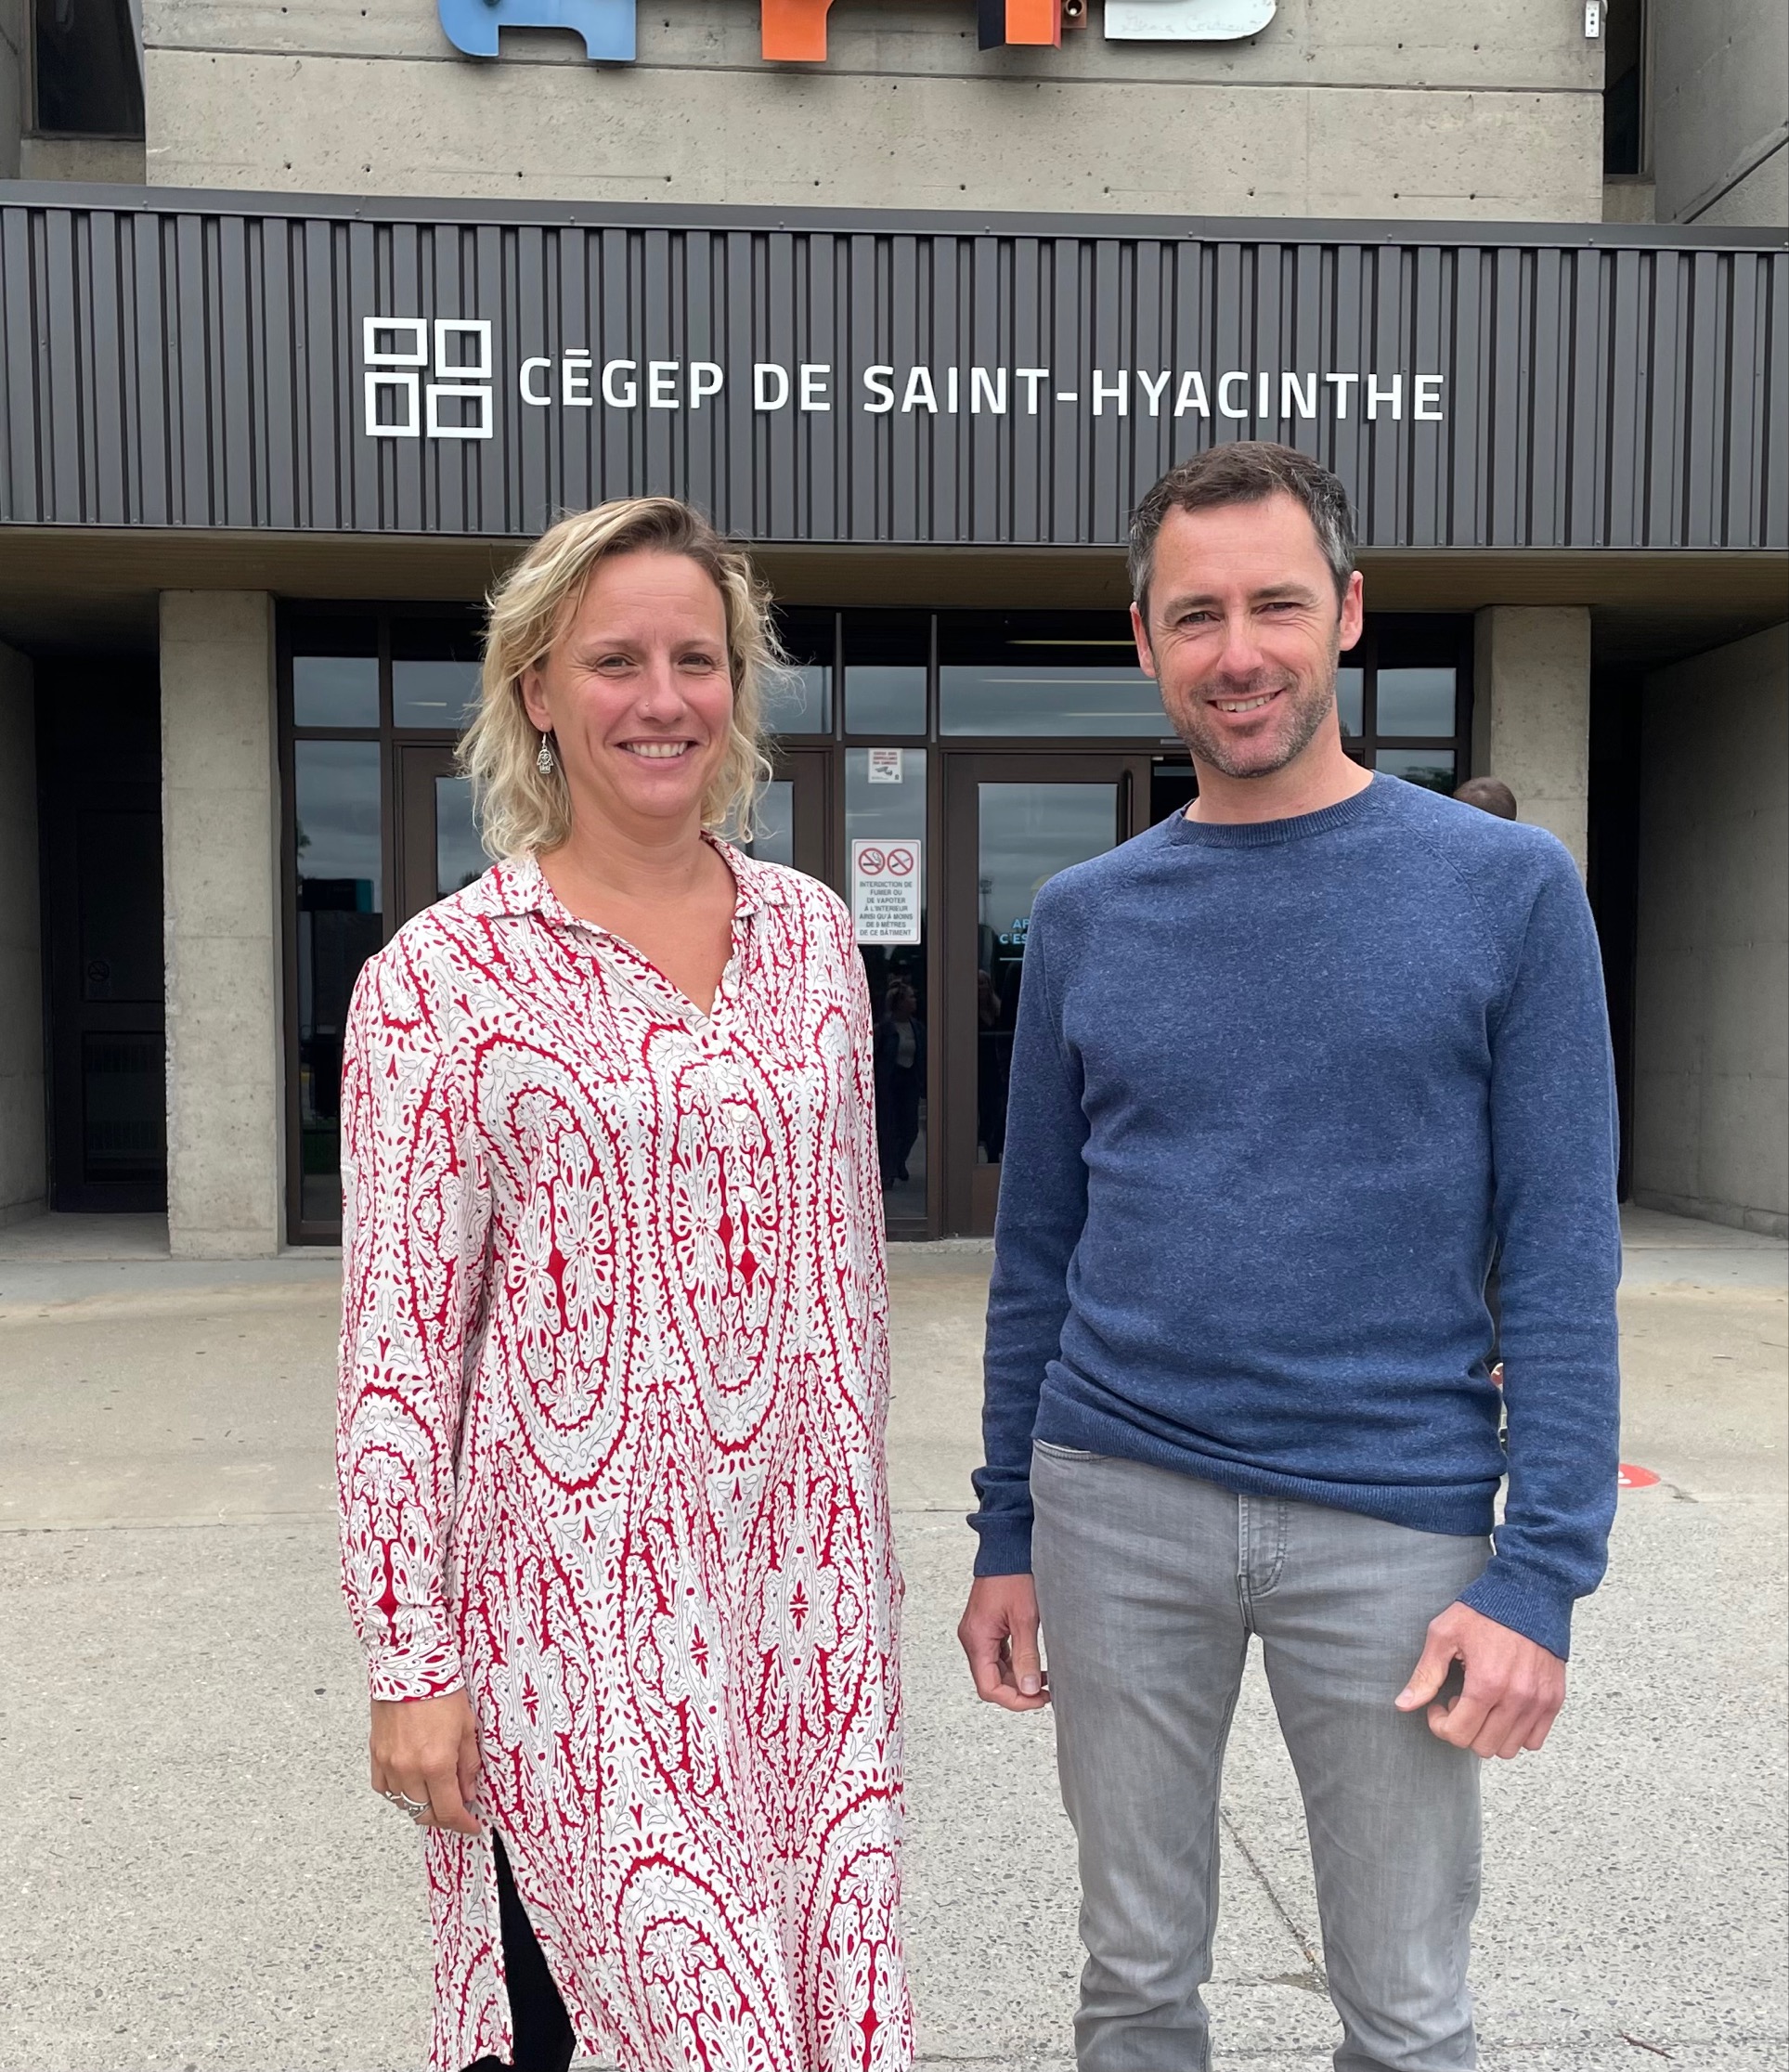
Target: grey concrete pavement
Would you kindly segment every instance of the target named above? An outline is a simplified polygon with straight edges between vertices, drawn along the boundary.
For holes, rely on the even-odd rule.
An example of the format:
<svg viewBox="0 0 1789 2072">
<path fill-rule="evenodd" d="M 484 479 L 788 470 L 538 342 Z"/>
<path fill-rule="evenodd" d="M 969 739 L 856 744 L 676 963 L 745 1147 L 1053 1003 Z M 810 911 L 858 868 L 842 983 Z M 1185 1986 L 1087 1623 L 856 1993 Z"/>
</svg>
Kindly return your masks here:
<svg viewBox="0 0 1789 2072">
<path fill-rule="evenodd" d="M 413 1835 L 363 1787 L 360 1667 L 335 1590 L 331 1452 L 335 1262 L 314 1255 L 210 1267 L 157 1257 L 153 1226 L 98 1243 L 86 1224 L 59 1235 L 31 1224 L 0 1234 L 0 1735 L 11 1801 L 0 1901 L 0 2072 L 123 2072 L 182 2066 L 251 2072 L 367 2072 L 421 2062 L 427 1982 L 426 1925 Z M 1784 1248 L 1713 1227 L 1636 1218 L 1624 1307 L 1627 1455 L 1666 1480 L 1623 1497 L 1610 1584 L 1581 1614 L 1571 1700 L 1547 1752 L 1488 1775 L 1487 1876 L 1475 1968 L 1488 2072 L 1640 2072 L 1657 2052 L 1693 2072 L 1777 2072 L 1784 2061 Z M 897 1252 L 891 1466 L 906 1572 L 911 1817 L 908 1923 L 927 2064 L 1066 2072 L 1077 1954 L 1071 1841 L 1055 1794 L 1049 1718 L 1007 1718 L 975 1703 L 952 1640 L 973 1548 L 961 1518 L 974 1459 L 985 1250 L 909 1248 Z M 1317 2072 L 1334 2043 L 1296 1794 L 1259 1677 L 1251 1677 L 1232 1743 L 1225 1803 L 1225 1911 L 1212 1993 L 1219 2063 L 1261 2072 Z"/>
</svg>

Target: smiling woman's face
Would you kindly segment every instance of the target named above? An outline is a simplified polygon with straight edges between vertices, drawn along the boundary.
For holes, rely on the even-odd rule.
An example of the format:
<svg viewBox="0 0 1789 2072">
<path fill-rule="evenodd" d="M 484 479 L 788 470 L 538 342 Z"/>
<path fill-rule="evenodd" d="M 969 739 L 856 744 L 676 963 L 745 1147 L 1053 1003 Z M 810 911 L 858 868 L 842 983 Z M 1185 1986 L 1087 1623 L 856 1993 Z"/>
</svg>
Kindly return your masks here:
<svg viewBox="0 0 1789 2072">
<path fill-rule="evenodd" d="M 677 822 L 699 827 L 703 798 L 724 757 L 733 713 L 724 606 L 716 584 L 695 562 L 675 553 L 642 550 L 601 560 L 547 655 L 523 680 L 524 705 L 535 727 L 552 735 L 570 794 L 573 820 L 658 843 Z"/>
</svg>

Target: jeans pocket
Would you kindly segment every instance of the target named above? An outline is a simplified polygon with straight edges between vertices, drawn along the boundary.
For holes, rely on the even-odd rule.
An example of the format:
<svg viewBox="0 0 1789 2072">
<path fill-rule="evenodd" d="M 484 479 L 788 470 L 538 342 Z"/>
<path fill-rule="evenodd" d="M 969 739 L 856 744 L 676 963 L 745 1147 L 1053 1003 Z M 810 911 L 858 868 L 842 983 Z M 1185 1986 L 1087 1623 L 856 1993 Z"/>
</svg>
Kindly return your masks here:
<svg viewBox="0 0 1789 2072">
<path fill-rule="evenodd" d="M 1034 1452 L 1042 1454 L 1048 1459 L 1068 1463 L 1086 1464 L 1098 1461 L 1107 1457 L 1092 1451 L 1064 1445 L 1034 1437 L 1032 1444 Z"/>
</svg>

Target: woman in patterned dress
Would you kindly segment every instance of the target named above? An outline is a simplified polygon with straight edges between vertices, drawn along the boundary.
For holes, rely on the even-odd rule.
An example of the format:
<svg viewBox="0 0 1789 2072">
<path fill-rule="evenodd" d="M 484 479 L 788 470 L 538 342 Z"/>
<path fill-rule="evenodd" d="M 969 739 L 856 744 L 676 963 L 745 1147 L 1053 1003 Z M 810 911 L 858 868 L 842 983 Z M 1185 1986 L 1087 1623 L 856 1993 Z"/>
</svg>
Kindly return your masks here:
<svg viewBox="0 0 1789 2072">
<path fill-rule="evenodd" d="M 746 557 L 682 504 L 655 498 L 608 505 L 559 523 L 520 562 L 493 597 L 479 712 L 463 748 L 495 868 L 410 922 L 360 976 L 343 1083 L 345 1263 L 339 1450 L 345 1592 L 370 1665 L 372 1785 L 423 1827 L 435 1953 L 433 2067 L 564 2068 L 577 2047 L 641 2072 L 906 2072 L 913 2033 L 898 1923 L 899 1726 L 897 1600 L 883 1455 L 888 1360 L 869 1007 L 848 913 L 817 881 L 740 854 L 713 831 L 745 812 L 762 772 L 760 683 L 777 651 Z"/>
</svg>

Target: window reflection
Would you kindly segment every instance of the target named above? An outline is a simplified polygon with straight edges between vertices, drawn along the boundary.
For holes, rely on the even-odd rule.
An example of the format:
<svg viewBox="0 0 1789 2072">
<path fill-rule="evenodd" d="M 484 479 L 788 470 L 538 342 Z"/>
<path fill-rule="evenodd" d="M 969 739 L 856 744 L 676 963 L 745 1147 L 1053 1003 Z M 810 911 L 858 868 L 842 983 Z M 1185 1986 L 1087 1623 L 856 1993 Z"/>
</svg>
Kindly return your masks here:
<svg viewBox="0 0 1789 2072">
<path fill-rule="evenodd" d="M 753 838 L 737 844 L 745 854 L 761 861 L 794 867 L 794 783 L 790 780 L 771 780 L 763 786 L 754 816 Z"/>
<path fill-rule="evenodd" d="M 436 897 L 444 898 L 475 882 L 490 864 L 474 821 L 471 781 L 464 777 L 437 777 L 434 781 L 436 853 Z"/>
<path fill-rule="evenodd" d="M 861 735 L 916 734 L 925 732 L 930 621 L 923 613 L 849 613 L 845 617 L 844 649 L 845 721 L 847 733 Z"/>
<path fill-rule="evenodd" d="M 479 695 L 480 641 L 476 628 L 469 621 L 398 618 L 391 621 L 393 717 L 395 727 L 457 733 L 471 717 Z"/>
<path fill-rule="evenodd" d="M 1432 748 L 1381 748 L 1376 753 L 1373 765 L 1377 770 L 1435 791 L 1451 794 L 1456 785 L 1456 758 L 1450 746 Z"/>
<path fill-rule="evenodd" d="M 1155 683 L 1139 668 L 1126 617 L 1117 614 L 1034 615 L 947 614 L 939 620 L 940 731 L 948 735 L 1108 737 L 1165 734 L 1168 727 Z"/>
<path fill-rule="evenodd" d="M 293 723 L 302 728 L 376 728 L 379 723 L 379 667 L 376 655 L 304 654 L 292 655 Z"/>
<path fill-rule="evenodd" d="M 977 1032 L 977 1163 L 1002 1162 L 1012 1050 L 1030 919 L 1037 891 L 1057 873 L 1110 849 L 1117 841 L 1119 788 L 1113 783 L 981 783 L 979 796 L 977 993 L 973 1004 L 957 1004 L 953 1014 L 975 1013 Z"/>
<path fill-rule="evenodd" d="M 1360 737 L 1364 731 L 1364 669 L 1345 667 L 1337 669 L 1336 694 L 1342 734 L 1350 739 Z"/>
<path fill-rule="evenodd" d="M 778 614 L 778 630 L 789 658 L 789 668 L 775 672 L 764 687 L 763 706 L 766 728 L 776 733 L 823 733 L 832 731 L 832 691 L 836 629 L 834 613 L 785 610 Z"/>
<path fill-rule="evenodd" d="M 927 671 L 924 665 L 852 664 L 848 665 L 846 675 L 846 726 L 849 733 L 924 733 L 926 722 Z"/>
<path fill-rule="evenodd" d="M 362 965 L 382 944 L 381 751 L 377 742 L 299 742 L 293 744 L 298 1002 L 301 1201 L 305 1220 L 331 1221 L 340 1211 L 339 1124 L 343 1039 L 353 985 Z"/>
<path fill-rule="evenodd" d="M 393 659 L 394 723 L 400 728 L 459 732 L 471 718 L 478 701 L 480 672 L 476 661 Z"/>
<path fill-rule="evenodd" d="M 1456 730 L 1456 671 L 1446 667 L 1381 668 L 1376 673 L 1376 732 L 1381 736 L 1453 737 Z"/>
</svg>

